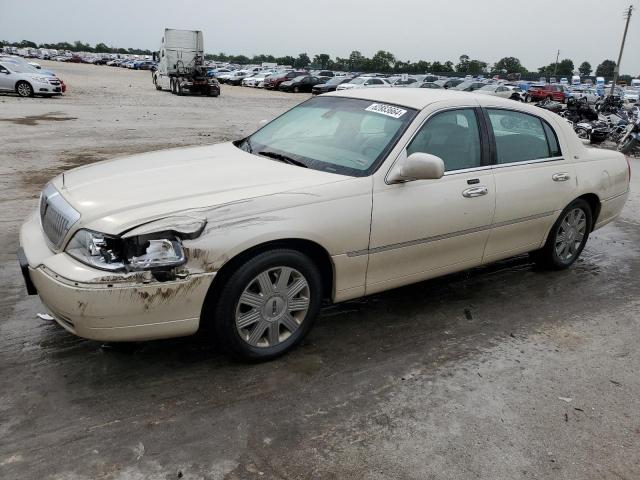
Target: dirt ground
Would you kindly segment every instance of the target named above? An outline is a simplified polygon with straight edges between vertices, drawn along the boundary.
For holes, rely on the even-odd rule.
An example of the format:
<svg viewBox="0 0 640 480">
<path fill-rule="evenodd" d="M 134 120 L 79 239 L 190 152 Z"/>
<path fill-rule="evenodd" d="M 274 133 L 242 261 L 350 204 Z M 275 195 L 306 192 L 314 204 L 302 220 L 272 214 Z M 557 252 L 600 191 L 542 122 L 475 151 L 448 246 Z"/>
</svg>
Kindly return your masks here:
<svg viewBox="0 0 640 480">
<path fill-rule="evenodd" d="M 44 311 L 37 297 L 27 297 L 16 259 L 18 226 L 37 203 L 39 192 L 48 179 L 64 169 L 116 156 L 174 146 L 207 144 L 239 137 L 307 97 L 225 86 L 220 98 L 179 97 L 153 89 L 149 73 L 107 67 L 42 62 L 59 73 L 70 88 L 65 97 L 46 99 L 0 95 L 0 449 L 0 478 L 5 479 L 413 479 L 553 479 L 634 480 L 640 478 L 640 254 L 640 182 L 636 173 L 632 181 L 632 195 L 620 220 L 593 234 L 581 259 L 571 270 L 551 273 L 536 270 L 525 257 L 326 308 L 303 346 L 276 362 L 251 366 L 232 363 L 198 338 L 142 343 L 123 349 L 77 338 L 35 315 Z M 640 172 L 640 160 L 633 160 L 632 169 Z"/>
</svg>

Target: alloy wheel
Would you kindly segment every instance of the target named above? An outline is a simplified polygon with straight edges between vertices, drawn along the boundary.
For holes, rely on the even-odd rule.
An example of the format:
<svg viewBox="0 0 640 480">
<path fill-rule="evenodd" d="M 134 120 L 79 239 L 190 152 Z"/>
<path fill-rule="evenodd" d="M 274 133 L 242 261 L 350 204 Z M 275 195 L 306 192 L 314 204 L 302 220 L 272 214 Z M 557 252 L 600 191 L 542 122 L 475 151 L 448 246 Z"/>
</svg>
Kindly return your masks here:
<svg viewBox="0 0 640 480">
<path fill-rule="evenodd" d="M 302 324 L 306 317 L 310 302 L 310 289 L 307 279 L 297 270 L 289 267 L 279 266 L 262 272 L 249 282 L 237 302 L 235 319 L 237 332 L 242 339 L 251 346 L 264 348 L 275 346 L 287 340 Z"/>
<path fill-rule="evenodd" d="M 27 97 L 31 95 L 31 88 L 28 84 L 23 82 L 18 85 L 17 90 L 17 91 L 20 96 Z"/>
<path fill-rule="evenodd" d="M 585 213 L 581 208 L 576 208 L 571 210 L 566 214 L 557 230 L 556 235 L 554 248 L 556 254 L 561 261 L 567 263 L 573 260 L 578 252 L 586 234 L 587 224 L 587 218 Z"/>
</svg>

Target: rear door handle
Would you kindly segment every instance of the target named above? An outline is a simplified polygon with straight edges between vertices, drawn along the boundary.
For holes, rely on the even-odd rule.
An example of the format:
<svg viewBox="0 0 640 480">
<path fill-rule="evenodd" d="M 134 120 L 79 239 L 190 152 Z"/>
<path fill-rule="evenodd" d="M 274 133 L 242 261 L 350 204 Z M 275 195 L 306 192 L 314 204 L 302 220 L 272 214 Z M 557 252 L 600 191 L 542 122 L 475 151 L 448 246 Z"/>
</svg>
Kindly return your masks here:
<svg viewBox="0 0 640 480">
<path fill-rule="evenodd" d="M 472 198 L 481 196 L 489 194 L 488 193 L 488 188 L 484 186 L 477 186 L 479 187 L 475 187 L 469 188 L 463 191 L 462 194 L 465 198 Z"/>
<path fill-rule="evenodd" d="M 570 179 L 570 175 L 567 173 L 563 173 L 554 173 L 556 174 L 552 175 L 552 179 L 557 182 L 562 182 L 567 181 Z"/>
</svg>

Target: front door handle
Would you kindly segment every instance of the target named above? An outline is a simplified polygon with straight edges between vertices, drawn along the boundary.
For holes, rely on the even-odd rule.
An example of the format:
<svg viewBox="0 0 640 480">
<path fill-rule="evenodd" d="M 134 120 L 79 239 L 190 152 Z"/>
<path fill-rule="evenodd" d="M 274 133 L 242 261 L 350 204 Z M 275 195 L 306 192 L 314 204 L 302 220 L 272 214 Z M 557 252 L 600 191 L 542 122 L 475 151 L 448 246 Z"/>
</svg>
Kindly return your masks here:
<svg viewBox="0 0 640 480">
<path fill-rule="evenodd" d="M 488 188 L 484 186 L 477 186 L 479 187 L 475 187 L 469 188 L 463 191 L 462 194 L 465 198 L 472 198 L 481 196 L 489 194 L 488 193 Z"/>
<path fill-rule="evenodd" d="M 570 179 L 570 175 L 567 173 L 563 173 L 565 172 L 561 173 L 555 173 L 552 177 L 553 180 L 557 182 L 562 182 L 567 181 Z"/>
</svg>

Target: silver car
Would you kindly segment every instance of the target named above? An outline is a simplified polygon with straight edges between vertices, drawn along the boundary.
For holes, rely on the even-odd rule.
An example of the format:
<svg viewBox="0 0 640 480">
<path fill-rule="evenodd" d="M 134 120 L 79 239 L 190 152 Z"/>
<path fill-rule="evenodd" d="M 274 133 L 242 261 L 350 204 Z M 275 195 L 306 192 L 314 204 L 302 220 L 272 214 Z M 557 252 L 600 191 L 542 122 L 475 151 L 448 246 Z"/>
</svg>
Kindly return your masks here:
<svg viewBox="0 0 640 480">
<path fill-rule="evenodd" d="M 14 92 L 23 97 L 31 97 L 35 95 L 49 96 L 62 94 L 62 86 L 61 82 L 58 78 L 45 75 L 33 67 L 27 64 L 6 60 L 0 61 L 0 92 Z"/>
</svg>

